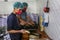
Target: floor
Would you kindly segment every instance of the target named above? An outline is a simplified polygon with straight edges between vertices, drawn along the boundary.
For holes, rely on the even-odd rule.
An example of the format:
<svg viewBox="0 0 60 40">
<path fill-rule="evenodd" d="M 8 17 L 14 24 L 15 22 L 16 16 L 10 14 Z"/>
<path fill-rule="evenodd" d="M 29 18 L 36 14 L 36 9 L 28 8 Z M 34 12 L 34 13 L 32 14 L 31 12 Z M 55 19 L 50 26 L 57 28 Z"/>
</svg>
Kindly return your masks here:
<svg viewBox="0 0 60 40">
<path fill-rule="evenodd" d="M 48 36 L 43 30 L 43 32 L 39 31 L 36 31 L 39 33 L 30 34 L 29 36 L 26 34 L 24 34 L 23 38 L 25 39 L 23 40 L 28 40 L 28 39 L 24 37 L 29 37 L 29 40 L 51 40 Z M 39 35 L 40 33 L 40 37 Z"/>
<path fill-rule="evenodd" d="M 40 30 L 39 34 L 40 32 L 41 36 L 39 40 L 53 40 L 50 38 L 49 37 L 44 31 L 42 33 Z"/>
</svg>

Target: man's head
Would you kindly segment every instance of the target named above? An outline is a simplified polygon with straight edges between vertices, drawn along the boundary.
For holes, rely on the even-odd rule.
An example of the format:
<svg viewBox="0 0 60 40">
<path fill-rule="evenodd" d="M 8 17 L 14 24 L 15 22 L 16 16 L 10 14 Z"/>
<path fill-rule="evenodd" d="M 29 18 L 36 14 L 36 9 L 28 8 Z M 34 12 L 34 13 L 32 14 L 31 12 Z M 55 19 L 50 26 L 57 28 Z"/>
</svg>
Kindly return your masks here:
<svg viewBox="0 0 60 40">
<path fill-rule="evenodd" d="M 21 11 L 25 12 L 27 10 L 28 4 L 29 3 L 23 2 L 23 10 Z"/>
<path fill-rule="evenodd" d="M 21 14 L 22 12 L 23 7 L 22 3 L 18 2 L 15 2 L 13 6 L 14 8 L 14 12 L 17 14 Z"/>
</svg>

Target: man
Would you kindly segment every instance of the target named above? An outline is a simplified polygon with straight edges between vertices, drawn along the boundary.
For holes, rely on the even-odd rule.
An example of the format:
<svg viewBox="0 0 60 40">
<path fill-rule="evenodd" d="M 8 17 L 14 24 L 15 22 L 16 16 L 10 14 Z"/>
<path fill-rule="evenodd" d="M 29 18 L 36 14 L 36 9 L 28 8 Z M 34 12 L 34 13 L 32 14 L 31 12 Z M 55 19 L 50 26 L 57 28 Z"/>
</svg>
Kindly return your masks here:
<svg viewBox="0 0 60 40">
<path fill-rule="evenodd" d="M 21 20 L 19 20 L 23 23 L 25 23 L 25 25 L 23 25 L 23 28 L 26 29 L 34 29 L 35 27 L 34 28 L 35 24 L 30 17 L 31 16 L 28 16 L 26 11 L 28 7 L 28 4 L 25 2 L 23 2 L 23 8 L 21 16 L 20 14 Z"/>
<path fill-rule="evenodd" d="M 34 23 L 30 17 L 30 15 L 29 17 L 26 11 L 28 7 L 28 4 L 25 2 L 23 2 L 23 5 L 24 7 L 22 11 L 24 15 L 25 13 L 26 17 L 27 24 L 32 25 L 34 25 Z"/>
<path fill-rule="evenodd" d="M 16 15 L 20 15 L 22 12 L 22 8 L 23 8 L 21 3 L 19 2 L 15 2 L 13 12 L 8 16 L 7 21 L 7 29 L 10 35 L 11 39 L 12 40 L 21 40 L 21 33 L 24 33 L 25 31 L 26 30 L 22 30 L 19 24 L 19 23 L 18 19 Z"/>
</svg>

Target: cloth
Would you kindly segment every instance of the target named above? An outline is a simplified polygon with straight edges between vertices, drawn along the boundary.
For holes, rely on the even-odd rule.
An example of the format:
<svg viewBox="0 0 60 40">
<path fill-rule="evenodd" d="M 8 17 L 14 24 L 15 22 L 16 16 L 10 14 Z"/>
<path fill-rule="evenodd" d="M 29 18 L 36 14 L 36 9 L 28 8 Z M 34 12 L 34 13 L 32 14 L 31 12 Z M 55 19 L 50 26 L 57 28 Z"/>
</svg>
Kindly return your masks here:
<svg viewBox="0 0 60 40">
<path fill-rule="evenodd" d="M 44 13 L 43 16 L 43 20 L 42 24 L 44 27 L 48 27 L 49 21 L 49 14 L 48 13 Z"/>
<path fill-rule="evenodd" d="M 27 21 L 27 12 L 24 12 L 20 15 L 23 20 Z"/>
<path fill-rule="evenodd" d="M 48 24 L 48 20 L 49 14 L 48 13 L 44 13 L 44 22 L 47 22 Z"/>
<path fill-rule="evenodd" d="M 7 21 L 7 28 L 8 32 L 10 30 L 20 30 L 21 28 L 18 24 L 18 20 L 15 14 L 13 13 L 12 13 L 8 16 Z M 21 34 L 19 33 L 11 34 L 10 32 L 10 36 L 11 40 L 20 40 L 21 38 Z"/>
<path fill-rule="evenodd" d="M 33 21 L 37 23 L 38 25 L 38 15 L 33 13 L 29 13 L 28 15 L 27 13 L 28 17 L 29 15 L 32 20 Z"/>
<path fill-rule="evenodd" d="M 11 40 L 9 33 L 5 36 L 4 35 L 4 40 Z"/>
<path fill-rule="evenodd" d="M 14 8 L 18 8 L 23 9 L 23 7 L 22 3 L 18 2 L 15 2 L 13 6 Z"/>
<path fill-rule="evenodd" d="M 48 24 L 50 23 L 47 23 L 43 22 L 44 27 L 48 27 Z"/>
<path fill-rule="evenodd" d="M 28 7 L 28 3 L 24 2 L 23 3 L 24 8 L 25 6 Z"/>
</svg>

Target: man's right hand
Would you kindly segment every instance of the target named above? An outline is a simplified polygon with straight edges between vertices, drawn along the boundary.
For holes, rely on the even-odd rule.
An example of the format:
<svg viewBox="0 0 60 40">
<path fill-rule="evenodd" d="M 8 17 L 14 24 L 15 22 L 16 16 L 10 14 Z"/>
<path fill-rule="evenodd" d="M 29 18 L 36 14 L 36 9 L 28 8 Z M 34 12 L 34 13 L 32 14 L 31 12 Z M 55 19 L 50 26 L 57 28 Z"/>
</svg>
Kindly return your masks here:
<svg viewBox="0 0 60 40">
<path fill-rule="evenodd" d="M 20 33 L 30 33 L 30 32 L 24 29 L 20 30 Z"/>
<path fill-rule="evenodd" d="M 20 25 L 24 25 L 27 24 L 26 21 L 25 21 L 21 19 L 20 21 Z"/>
<path fill-rule="evenodd" d="M 28 33 L 26 31 L 28 30 L 23 29 L 21 30 L 11 30 L 7 32 L 12 33 Z"/>
<path fill-rule="evenodd" d="M 26 31 L 27 30 L 24 29 L 20 30 L 20 33 L 26 33 Z"/>
<path fill-rule="evenodd" d="M 26 22 L 22 20 L 20 23 L 20 25 L 23 25 L 28 24 Z"/>
</svg>

